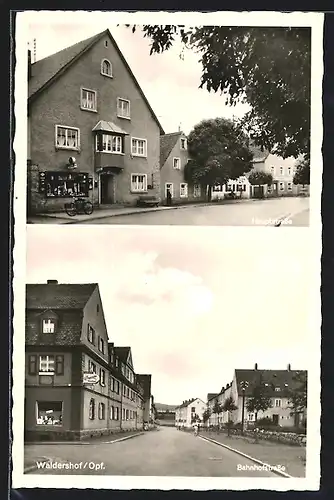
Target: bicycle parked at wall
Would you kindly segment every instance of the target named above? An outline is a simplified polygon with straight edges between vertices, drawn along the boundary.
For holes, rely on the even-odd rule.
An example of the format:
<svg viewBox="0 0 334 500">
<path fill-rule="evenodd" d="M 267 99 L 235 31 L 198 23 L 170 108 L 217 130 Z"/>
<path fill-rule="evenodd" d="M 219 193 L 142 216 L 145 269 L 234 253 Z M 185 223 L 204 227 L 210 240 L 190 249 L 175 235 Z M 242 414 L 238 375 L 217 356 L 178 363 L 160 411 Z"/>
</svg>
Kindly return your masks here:
<svg viewBox="0 0 334 500">
<path fill-rule="evenodd" d="M 73 197 L 73 201 L 69 203 L 65 203 L 65 209 L 66 213 L 70 216 L 74 216 L 79 214 L 83 214 L 90 215 L 93 213 L 93 204 L 87 199 L 83 198 Z"/>
</svg>

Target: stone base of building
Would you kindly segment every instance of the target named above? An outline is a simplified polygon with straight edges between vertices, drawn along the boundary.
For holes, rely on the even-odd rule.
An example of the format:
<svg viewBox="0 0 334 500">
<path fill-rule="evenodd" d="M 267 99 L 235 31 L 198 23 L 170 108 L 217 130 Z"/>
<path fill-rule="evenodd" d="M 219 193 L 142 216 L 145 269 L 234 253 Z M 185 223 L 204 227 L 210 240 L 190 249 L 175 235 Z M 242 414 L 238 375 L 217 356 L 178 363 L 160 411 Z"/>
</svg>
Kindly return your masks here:
<svg viewBox="0 0 334 500">
<path fill-rule="evenodd" d="M 126 429 L 114 428 L 112 429 L 97 429 L 75 430 L 47 430 L 49 431 L 37 430 L 25 431 L 25 442 L 52 441 L 79 441 L 97 437 L 114 435 L 115 434 L 125 434 L 129 432 L 139 431 L 137 432 L 144 430 L 139 428 L 128 428 Z"/>
</svg>

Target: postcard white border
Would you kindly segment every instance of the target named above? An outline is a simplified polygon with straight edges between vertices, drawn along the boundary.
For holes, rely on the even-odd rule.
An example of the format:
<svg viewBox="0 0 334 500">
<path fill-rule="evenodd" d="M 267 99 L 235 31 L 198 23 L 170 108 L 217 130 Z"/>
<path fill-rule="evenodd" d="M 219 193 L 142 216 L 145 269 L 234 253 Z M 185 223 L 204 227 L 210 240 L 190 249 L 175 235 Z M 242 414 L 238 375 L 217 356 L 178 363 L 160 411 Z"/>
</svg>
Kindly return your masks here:
<svg viewBox="0 0 334 500">
<path fill-rule="evenodd" d="M 209 13 L 169 12 L 114 12 L 114 24 L 196 24 L 266 26 L 308 26 L 312 27 L 311 154 L 311 169 L 310 228 L 293 228 L 294 231 L 309 231 L 315 266 L 311 271 L 313 280 L 312 292 L 316 306 L 312 318 L 313 331 L 320 334 L 314 336 L 314 346 L 312 367 L 309 371 L 308 430 L 306 478 L 280 478 L 266 479 L 262 478 L 170 477 L 94 476 L 23 475 L 24 442 L 23 419 L 24 409 L 25 305 L 26 235 L 26 212 L 27 108 L 27 35 L 29 22 L 43 22 L 43 16 L 50 16 L 50 11 L 27 11 L 16 14 L 16 33 L 15 106 L 16 132 L 14 142 L 16 158 L 14 196 L 15 237 L 14 258 L 14 312 L 13 325 L 15 334 L 13 341 L 13 443 L 12 452 L 13 462 L 12 487 L 70 488 L 123 489 L 143 489 L 238 490 L 260 489 L 286 491 L 291 490 L 318 490 L 320 478 L 320 345 L 321 312 L 320 303 L 321 212 L 322 168 L 322 86 L 323 64 L 323 14 L 306 12 L 283 13 L 279 12 L 213 12 Z M 51 11 L 53 23 L 69 24 L 78 23 L 83 24 L 103 20 L 104 12 L 66 11 L 66 17 L 62 11 Z M 254 231 L 278 231 L 274 228 L 227 227 L 222 229 L 228 235 L 232 233 L 255 234 Z M 280 233 L 292 229 L 281 227 Z M 110 230 L 117 230 L 115 226 L 108 226 Z"/>
</svg>

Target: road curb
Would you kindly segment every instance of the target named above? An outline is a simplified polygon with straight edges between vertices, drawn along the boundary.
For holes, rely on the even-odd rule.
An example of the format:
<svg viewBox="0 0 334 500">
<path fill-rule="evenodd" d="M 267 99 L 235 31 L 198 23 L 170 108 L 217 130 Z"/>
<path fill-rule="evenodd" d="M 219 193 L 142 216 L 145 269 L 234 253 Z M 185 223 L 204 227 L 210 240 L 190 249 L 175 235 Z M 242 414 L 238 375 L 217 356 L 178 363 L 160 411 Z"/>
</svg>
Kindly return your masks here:
<svg viewBox="0 0 334 500">
<path fill-rule="evenodd" d="M 141 432 L 130 436 L 126 436 L 112 441 L 105 441 L 98 443 L 101 444 L 112 444 L 118 442 L 119 442 L 133 438 L 144 434 L 144 432 Z"/>
<path fill-rule="evenodd" d="M 197 436 L 203 439 L 225 448 L 256 463 L 262 466 L 271 467 L 273 467 L 272 466 L 268 464 L 237 450 L 227 445 L 221 443 L 217 441 L 202 435 Z M 272 472 L 280 476 L 287 478 L 294 478 L 285 472 L 273 469 L 272 468 Z"/>
<path fill-rule="evenodd" d="M 38 468 L 37 464 L 35 462 L 35 465 L 32 465 L 24 468 L 24 474 L 28 473 L 34 470 L 37 470 Z M 52 458 L 48 457 L 40 457 L 39 462 L 42 461 L 44 461 L 48 463 L 52 461 Z"/>
</svg>

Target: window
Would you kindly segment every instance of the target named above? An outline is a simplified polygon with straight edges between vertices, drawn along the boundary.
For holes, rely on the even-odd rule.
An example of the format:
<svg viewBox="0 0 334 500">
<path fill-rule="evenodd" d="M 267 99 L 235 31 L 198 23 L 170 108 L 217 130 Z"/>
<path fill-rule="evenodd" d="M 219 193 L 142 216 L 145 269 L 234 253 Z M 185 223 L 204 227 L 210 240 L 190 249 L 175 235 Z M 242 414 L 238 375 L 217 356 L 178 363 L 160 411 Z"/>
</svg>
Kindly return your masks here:
<svg viewBox="0 0 334 500">
<path fill-rule="evenodd" d="M 116 380 L 114 381 L 116 385 L 115 386 L 115 391 L 118 395 L 120 392 L 120 386 L 119 381 Z"/>
<path fill-rule="evenodd" d="M 126 396 L 126 387 L 127 386 L 123 385 L 123 395 Z"/>
<path fill-rule="evenodd" d="M 114 408 L 112 405 L 110 408 L 110 419 L 114 419 L 114 412 L 115 414 L 114 409 Z"/>
<path fill-rule="evenodd" d="M 173 168 L 176 169 L 180 170 L 181 167 L 180 158 L 173 158 Z"/>
<path fill-rule="evenodd" d="M 114 409 L 114 418 L 115 420 L 119 420 L 119 409 L 120 408 L 116 407 Z"/>
<path fill-rule="evenodd" d="M 147 143 L 146 139 L 142 139 L 132 138 L 131 145 L 131 151 L 133 156 L 136 156 L 147 157 Z"/>
<path fill-rule="evenodd" d="M 90 360 L 88 362 L 88 371 L 91 373 L 95 373 L 96 375 L 97 371 L 97 368 L 95 363 Z"/>
<path fill-rule="evenodd" d="M 280 387 L 275 387 L 275 391 L 278 392 L 280 392 L 281 388 L 280 390 Z"/>
<path fill-rule="evenodd" d="M 105 43 L 105 47 L 108 47 L 108 41 L 106 39 Z"/>
<path fill-rule="evenodd" d="M 101 74 L 105 76 L 112 77 L 112 66 L 109 60 L 105 59 L 103 59 L 101 63 Z"/>
<path fill-rule="evenodd" d="M 130 391 L 128 387 L 126 392 L 127 398 L 130 398 Z"/>
<path fill-rule="evenodd" d="M 117 116 L 121 118 L 130 118 L 130 101 L 125 99 L 119 98 L 117 100 Z"/>
<path fill-rule="evenodd" d="M 118 362 L 119 364 L 118 360 L 118 357 L 115 357 L 115 367 L 118 368 Z"/>
<path fill-rule="evenodd" d="M 113 153 L 124 154 L 124 141 L 122 136 L 115 136 L 108 134 L 96 134 L 96 151 L 101 152 Z"/>
<path fill-rule="evenodd" d="M 292 184 L 290 181 L 287 185 L 287 188 L 290 192 L 292 189 Z"/>
<path fill-rule="evenodd" d="M 126 414 L 125 419 L 128 420 L 129 418 L 129 411 L 130 410 L 126 409 Z"/>
<path fill-rule="evenodd" d="M 280 407 L 281 405 L 281 399 L 275 399 L 275 407 Z"/>
<path fill-rule="evenodd" d="M 48 374 L 54 374 L 55 365 L 55 361 L 54 356 L 47 355 L 43 355 L 39 357 L 39 373 L 43 375 L 43 374 L 47 373 Z"/>
<path fill-rule="evenodd" d="M 28 374 L 31 375 L 36 375 L 37 373 L 37 355 L 29 355 L 28 362 Z"/>
<path fill-rule="evenodd" d="M 126 409 L 122 408 L 122 420 L 125 420 L 125 410 Z"/>
<path fill-rule="evenodd" d="M 280 170 L 280 175 L 284 174 L 283 173 L 283 168 L 281 165 Z"/>
<path fill-rule="evenodd" d="M 62 425 L 63 407 L 63 401 L 36 401 L 36 421 L 37 425 L 49 425 L 60 426 Z"/>
<path fill-rule="evenodd" d="M 288 167 L 287 172 L 288 170 L 288 174 L 290 177 L 291 173 L 291 169 L 292 171 L 291 167 Z"/>
<path fill-rule="evenodd" d="M 147 191 L 147 175 L 145 174 L 132 174 L 131 177 L 131 191 L 136 192 L 140 192 Z"/>
<path fill-rule="evenodd" d="M 90 325 L 88 324 L 87 336 L 88 340 L 90 343 L 95 344 L 95 332 L 94 328 Z"/>
<path fill-rule="evenodd" d="M 104 420 L 105 418 L 105 405 L 102 401 L 101 403 L 100 401 L 98 409 L 99 417 L 100 420 Z"/>
<path fill-rule="evenodd" d="M 100 367 L 100 372 L 99 376 L 100 380 L 100 384 L 101 386 L 105 386 L 105 370 L 101 368 Z"/>
<path fill-rule="evenodd" d="M 191 412 L 195 412 L 196 410 L 196 408 L 195 407 L 191 407 Z"/>
<path fill-rule="evenodd" d="M 42 332 L 47 334 L 51 333 L 49 334 L 55 333 L 55 329 L 56 321 L 53 319 L 43 319 L 42 322 Z"/>
<path fill-rule="evenodd" d="M 69 197 L 74 195 L 77 196 L 83 196 L 87 197 L 89 192 L 89 177 L 87 173 L 79 173 L 55 172 L 41 172 L 39 182 L 39 191 L 49 197 Z"/>
<path fill-rule="evenodd" d="M 200 197 L 201 195 L 201 186 L 199 184 L 195 184 L 193 188 L 193 196 L 196 197 Z"/>
<path fill-rule="evenodd" d="M 274 175 L 275 175 L 275 168 L 273 165 L 271 168 L 271 174 Z"/>
<path fill-rule="evenodd" d="M 99 338 L 99 343 L 98 347 L 100 352 L 104 353 L 104 339 L 100 337 Z"/>
<path fill-rule="evenodd" d="M 187 148 L 186 140 L 185 138 L 181 138 L 181 149 L 186 150 Z"/>
<path fill-rule="evenodd" d="M 57 148 L 68 149 L 79 150 L 79 129 L 77 128 L 62 126 L 56 125 L 56 144 Z"/>
<path fill-rule="evenodd" d="M 63 375 L 64 373 L 64 355 L 58 355 L 56 356 L 55 365 L 55 371 L 56 375 Z"/>
<path fill-rule="evenodd" d="M 255 414 L 253 413 L 249 413 L 247 416 L 248 421 L 255 421 Z"/>
<path fill-rule="evenodd" d="M 284 183 L 282 182 L 280 182 L 280 190 L 284 190 Z"/>
<path fill-rule="evenodd" d="M 96 91 L 82 88 L 84 89 L 81 89 L 81 107 L 83 110 L 96 111 Z"/>
<path fill-rule="evenodd" d="M 188 187 L 187 183 L 181 183 L 180 186 L 180 197 L 187 197 L 188 195 Z"/>
</svg>

